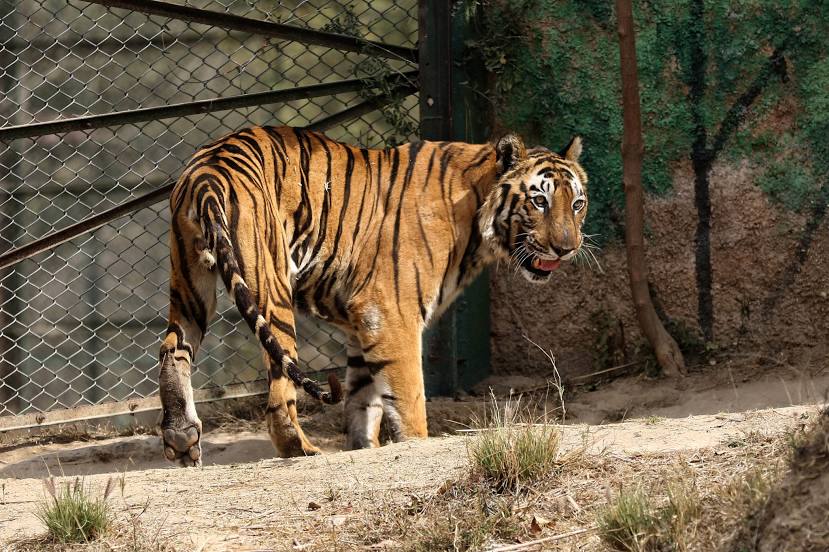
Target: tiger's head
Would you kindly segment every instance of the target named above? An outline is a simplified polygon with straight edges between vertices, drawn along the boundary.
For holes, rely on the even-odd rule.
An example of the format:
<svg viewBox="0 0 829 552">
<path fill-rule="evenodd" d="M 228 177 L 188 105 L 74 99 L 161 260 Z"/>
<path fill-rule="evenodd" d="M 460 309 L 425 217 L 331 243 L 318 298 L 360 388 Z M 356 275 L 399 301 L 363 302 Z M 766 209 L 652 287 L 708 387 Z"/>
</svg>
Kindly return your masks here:
<svg viewBox="0 0 829 552">
<path fill-rule="evenodd" d="M 481 208 L 479 222 L 482 235 L 497 257 L 509 260 L 511 266 L 517 266 L 528 281 L 539 283 L 547 281 L 562 261 L 570 260 L 576 255 L 583 243 L 582 227 L 588 208 L 587 187 L 587 175 L 578 162 L 582 149 L 581 139 L 575 136 L 559 154 L 543 148 L 526 149 L 519 136 L 510 134 L 500 139 L 495 146 L 497 183 L 487 197 Z"/>
</svg>

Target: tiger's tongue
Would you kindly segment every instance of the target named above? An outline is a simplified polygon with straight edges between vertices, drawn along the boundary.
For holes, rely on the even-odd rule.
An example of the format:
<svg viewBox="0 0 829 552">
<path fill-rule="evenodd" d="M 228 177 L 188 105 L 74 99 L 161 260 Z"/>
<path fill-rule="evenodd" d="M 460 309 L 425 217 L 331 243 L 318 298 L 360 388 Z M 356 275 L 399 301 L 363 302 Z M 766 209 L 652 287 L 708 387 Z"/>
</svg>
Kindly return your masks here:
<svg viewBox="0 0 829 552">
<path fill-rule="evenodd" d="M 533 267 L 544 271 L 554 271 L 560 266 L 561 260 L 544 260 L 537 257 L 533 259 L 532 264 Z"/>
</svg>

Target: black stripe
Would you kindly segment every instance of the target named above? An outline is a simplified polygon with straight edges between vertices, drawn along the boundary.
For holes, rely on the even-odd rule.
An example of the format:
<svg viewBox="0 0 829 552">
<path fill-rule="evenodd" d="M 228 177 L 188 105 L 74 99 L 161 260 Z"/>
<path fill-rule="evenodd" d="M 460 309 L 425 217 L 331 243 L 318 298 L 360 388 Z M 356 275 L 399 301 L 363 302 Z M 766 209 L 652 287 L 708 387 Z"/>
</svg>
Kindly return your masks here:
<svg viewBox="0 0 829 552">
<path fill-rule="evenodd" d="M 361 354 L 356 356 L 347 356 L 347 366 L 357 368 L 364 367 L 366 363 L 364 358 Z"/>
<path fill-rule="evenodd" d="M 429 241 L 427 234 L 423 225 L 423 217 L 418 216 L 417 219 L 423 245 L 425 245 L 428 258 L 429 262 L 432 267 L 434 266 L 433 253 Z"/>
<path fill-rule="evenodd" d="M 343 198 L 339 214 L 337 228 L 331 252 L 323 264 L 320 274 L 321 278 L 328 279 L 327 286 L 318 284 L 314 296 L 314 302 L 319 304 L 322 297 L 330 292 L 336 275 L 327 275 L 329 269 L 339 253 L 339 244 L 341 239 L 344 226 L 344 221 L 350 200 L 351 182 L 354 166 L 354 154 L 350 147 L 344 146 L 347 160 L 344 177 Z"/>
<path fill-rule="evenodd" d="M 349 390 L 348 392 L 349 396 L 353 396 L 367 386 L 373 384 L 374 380 L 372 376 L 368 375 L 363 375 L 354 381 L 349 383 Z"/>
<path fill-rule="evenodd" d="M 363 191 L 357 216 L 354 223 L 354 228 L 351 240 L 351 249 L 353 254 L 357 249 L 357 240 L 359 232 L 364 228 L 370 228 L 370 220 L 363 224 L 363 216 L 366 197 L 371 184 L 371 177 L 369 153 L 367 149 L 360 149 L 362 157 L 365 179 L 364 177 Z M 348 264 L 348 270 L 343 287 L 349 290 L 353 290 L 353 279 L 357 272 L 358 267 L 356 261 L 356 255 L 352 254 L 350 262 Z"/>
<path fill-rule="evenodd" d="M 379 361 L 366 361 L 366 366 L 369 370 L 372 375 L 375 375 L 382 370 L 387 366 L 393 362 L 390 360 L 383 360 Z"/>
<path fill-rule="evenodd" d="M 328 218 L 331 206 L 333 191 L 330 187 L 329 190 L 324 192 L 323 204 L 321 209 L 320 220 L 318 226 L 317 240 L 312 251 L 311 260 L 316 258 L 326 238 Z M 320 139 L 320 143 L 326 155 L 326 178 L 325 185 L 333 187 L 332 176 L 332 157 L 330 149 L 324 140 Z"/>
<path fill-rule="evenodd" d="M 416 263 L 413 263 L 414 267 L 416 283 L 416 288 L 417 294 L 421 317 L 425 323 L 426 317 L 426 308 L 424 304 L 424 300 L 420 280 L 420 275 L 419 270 Z"/>
<path fill-rule="evenodd" d="M 311 153 L 306 147 L 304 134 L 298 129 L 293 129 L 297 140 L 300 161 L 299 166 L 301 197 L 301 201 L 294 212 L 293 216 L 294 224 L 293 234 L 290 241 L 290 248 L 292 248 L 300 236 L 303 235 L 311 224 L 312 216 L 311 210 L 312 208 L 308 194 L 309 174 L 311 158 Z"/>
<path fill-rule="evenodd" d="M 422 191 L 425 191 L 430 182 L 434 166 L 434 161 L 438 151 L 438 149 L 434 148 L 431 153 L 426 173 L 423 184 Z"/>
<path fill-rule="evenodd" d="M 400 310 L 399 261 L 400 227 L 401 223 L 405 192 L 411 181 L 418 155 L 423 146 L 423 141 L 410 144 L 408 153 L 409 157 L 407 166 L 399 197 L 394 227 L 392 250 L 392 261 L 397 309 Z"/>
<path fill-rule="evenodd" d="M 464 176 L 468 171 L 473 170 L 479 167 L 489 160 L 490 155 L 493 151 L 488 148 L 483 148 L 482 150 L 473 160 L 463 171 Z"/>
<path fill-rule="evenodd" d="M 296 339 L 296 334 L 295 329 L 293 325 L 278 319 L 273 313 L 270 317 L 269 323 L 272 327 L 277 329 L 292 339 Z"/>
<path fill-rule="evenodd" d="M 370 183 L 370 164 L 368 152 L 365 148 L 360 150 L 363 159 L 365 175 L 365 182 L 363 188 L 363 192 L 358 212 L 352 237 L 352 245 L 356 244 L 359 230 L 362 228 L 362 217 L 364 210 L 364 206 L 367 193 Z"/>
<path fill-rule="evenodd" d="M 459 287 L 464 280 L 467 273 L 474 270 L 477 264 L 477 254 L 481 241 L 481 235 L 479 231 L 479 210 L 476 208 L 472 226 L 472 231 L 463 254 L 459 268 L 457 280 L 457 284 Z"/>
<path fill-rule="evenodd" d="M 334 296 L 334 305 L 337 312 L 340 316 L 342 320 L 348 320 L 348 312 L 347 303 L 344 294 L 338 291 Z"/>
<path fill-rule="evenodd" d="M 194 288 L 190 274 L 189 261 L 187 257 L 187 248 L 184 242 L 184 237 L 179 227 L 175 212 L 172 217 L 172 232 L 175 237 L 178 251 L 178 262 L 177 266 L 181 272 L 181 280 L 187 288 L 187 297 L 180 296 L 181 301 L 180 304 L 185 310 L 183 313 L 189 320 L 195 322 L 200 329 L 202 337 L 206 332 L 206 307 Z"/>
<path fill-rule="evenodd" d="M 383 214 L 375 242 L 374 254 L 372 257 L 372 263 L 363 280 L 352 292 L 354 296 L 358 295 L 372 279 L 379 256 L 383 235 L 383 229 L 388 215 L 391 196 L 394 186 L 394 181 L 399 163 L 399 157 L 396 149 L 384 150 L 379 154 L 378 164 L 377 193 L 375 197 L 375 202 L 378 202 L 383 188 L 382 171 L 383 164 L 390 155 L 394 158 L 386 191 Z M 374 214 L 373 210 L 372 219 Z"/>
<path fill-rule="evenodd" d="M 520 200 L 519 195 L 513 195 L 510 204 L 505 222 L 501 226 L 502 231 L 500 236 L 501 240 L 501 244 L 507 251 L 511 251 L 514 245 L 510 243 L 510 238 L 509 233 L 511 225 L 511 221 L 517 204 Z"/>
</svg>

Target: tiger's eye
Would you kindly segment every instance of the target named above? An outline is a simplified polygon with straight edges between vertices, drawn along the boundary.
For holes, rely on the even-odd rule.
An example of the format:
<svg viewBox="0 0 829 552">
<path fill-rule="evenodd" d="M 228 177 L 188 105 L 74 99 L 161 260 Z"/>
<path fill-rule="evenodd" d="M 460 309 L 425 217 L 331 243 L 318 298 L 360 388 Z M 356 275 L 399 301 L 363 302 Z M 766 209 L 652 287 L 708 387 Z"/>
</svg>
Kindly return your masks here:
<svg viewBox="0 0 829 552">
<path fill-rule="evenodd" d="M 578 211 L 582 209 L 585 205 L 585 201 L 581 199 L 577 199 L 573 204 L 573 207 L 574 211 Z"/>
<path fill-rule="evenodd" d="M 537 207 L 541 208 L 545 208 L 547 204 L 547 200 L 544 196 L 538 195 L 540 196 L 535 196 L 532 201 Z"/>
</svg>

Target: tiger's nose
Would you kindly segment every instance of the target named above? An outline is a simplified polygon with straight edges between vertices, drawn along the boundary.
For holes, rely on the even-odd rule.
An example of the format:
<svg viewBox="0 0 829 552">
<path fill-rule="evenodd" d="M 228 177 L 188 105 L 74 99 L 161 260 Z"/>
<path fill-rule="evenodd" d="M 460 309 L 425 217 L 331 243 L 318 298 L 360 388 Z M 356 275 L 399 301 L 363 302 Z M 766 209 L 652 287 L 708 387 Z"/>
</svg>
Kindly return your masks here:
<svg viewBox="0 0 829 552">
<path fill-rule="evenodd" d="M 552 246 L 553 251 L 560 257 L 562 257 L 568 254 L 573 251 L 573 249 L 569 249 L 559 248 L 555 246 Z"/>
</svg>

